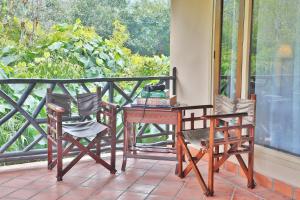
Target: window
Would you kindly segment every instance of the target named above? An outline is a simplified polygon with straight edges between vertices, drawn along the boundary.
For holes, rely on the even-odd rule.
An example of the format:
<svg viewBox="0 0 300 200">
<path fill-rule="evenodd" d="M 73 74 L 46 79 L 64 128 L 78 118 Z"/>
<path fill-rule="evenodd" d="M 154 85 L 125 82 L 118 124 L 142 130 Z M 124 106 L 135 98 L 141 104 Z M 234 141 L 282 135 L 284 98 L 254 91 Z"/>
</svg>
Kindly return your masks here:
<svg viewBox="0 0 300 200">
<path fill-rule="evenodd" d="M 250 93 L 256 93 L 257 97 L 257 114 L 256 137 L 256 143 L 298 155 L 300 155 L 300 87 L 300 15 L 299 11 L 300 0 L 293 0 L 289 1 L 283 0 L 275 0 L 271 1 L 261 0 L 254 0 L 251 44 L 250 81 Z"/>
<path fill-rule="evenodd" d="M 222 33 L 221 52 L 221 57 L 220 80 L 220 93 L 229 96 L 234 97 L 235 95 L 236 68 L 237 62 L 237 57 L 238 35 L 239 11 L 239 0 L 224 0 L 223 5 Z"/>
<path fill-rule="evenodd" d="M 243 30 L 245 2 L 244 0 L 217 0 L 217 9 L 218 15 L 216 21 L 216 36 L 215 34 L 216 44 L 215 48 L 216 56 L 215 65 L 216 69 L 217 79 L 215 89 L 218 94 L 222 94 L 231 97 L 231 98 L 240 97 L 241 91 L 241 78 L 242 56 L 241 51 L 242 53 L 243 39 Z"/>
</svg>

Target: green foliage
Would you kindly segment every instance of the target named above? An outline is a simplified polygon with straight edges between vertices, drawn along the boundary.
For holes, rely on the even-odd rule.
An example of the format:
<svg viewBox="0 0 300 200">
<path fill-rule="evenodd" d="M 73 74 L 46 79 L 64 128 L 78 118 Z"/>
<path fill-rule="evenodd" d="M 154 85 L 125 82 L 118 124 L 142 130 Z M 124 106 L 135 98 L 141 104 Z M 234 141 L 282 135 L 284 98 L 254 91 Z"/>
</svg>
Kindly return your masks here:
<svg viewBox="0 0 300 200">
<path fill-rule="evenodd" d="M 163 55 L 151 57 L 134 54 L 126 45 L 130 37 L 128 30 L 119 20 L 113 23 L 114 29 L 112 34 L 108 39 L 104 39 L 95 32 L 94 28 L 83 26 L 80 20 L 77 20 L 75 24 L 71 25 L 67 24 L 56 24 L 47 32 L 37 25 L 34 40 L 31 34 L 26 34 L 32 25 L 30 21 L 26 21 L 25 26 L 20 26 L 20 21 L 16 17 L 13 24 L 9 25 L 0 24 L 0 78 L 73 78 L 96 77 L 122 77 L 142 76 L 165 75 L 169 73 L 169 58 Z M 23 117 L 17 115 L 0 127 L 0 146 L 7 142 L 26 121 Z M 40 134 L 33 127 L 29 126 L 22 135 L 7 151 L 21 150 L 33 141 Z M 47 85 L 37 86 L 24 103 L 23 108 L 31 114 L 44 95 Z M 14 100 L 18 100 L 22 93 L 26 89 L 24 85 L 1 85 L 1 89 L 11 96 Z M 2 99 L 0 99 L 0 117 L 2 117 L 13 108 Z M 132 89 L 132 84 L 121 84 L 120 86 L 128 92 Z M 115 101 L 120 104 L 124 103 L 124 99 L 120 96 L 115 96 Z M 79 90 L 77 85 L 69 89 L 73 95 Z M 44 108 L 38 117 L 43 119 L 46 115 Z M 45 147 L 45 142 L 41 141 L 36 147 Z"/>
<path fill-rule="evenodd" d="M 66 0 L 62 1 L 54 0 L 47 0 L 43 10 L 40 11 L 41 18 L 40 21 L 43 26 L 47 28 L 54 24 L 63 23 L 74 23 L 76 19 L 81 19 L 83 25 L 88 26 L 95 27 L 96 32 L 104 38 L 107 39 L 113 34 L 114 30 L 113 22 L 119 21 L 127 27 L 131 37 L 126 44 L 133 52 L 148 56 L 162 54 L 169 56 L 170 29 L 169 31 L 170 21 L 170 3 L 166 0 L 111 0 Z"/>
<path fill-rule="evenodd" d="M 128 27 L 132 39 L 128 41 L 128 47 L 134 51 L 139 53 L 143 55 L 161 55 L 159 54 L 169 55 L 170 51 L 169 47 L 170 41 L 170 4 L 165 1 L 159 0 L 139 0 L 134 2 L 135 3 L 128 7 L 126 13 L 122 16 L 123 21 Z"/>
<path fill-rule="evenodd" d="M 2 31 L 0 35 L 5 35 L 11 45 L 7 46 L 4 42 L 0 47 L 0 59 L 3 71 L 6 73 L 7 77 L 28 78 L 69 78 L 92 77 L 107 77 L 128 75 L 132 76 L 137 75 L 166 74 L 169 66 L 168 58 L 164 56 L 144 57 L 137 54 L 132 54 L 130 49 L 124 46 L 130 37 L 126 27 L 118 21 L 114 21 L 114 29 L 112 38 L 104 40 L 97 34 L 93 28 L 86 27 L 82 25 L 79 19 L 74 25 L 60 24 L 54 25 L 49 33 L 41 32 L 37 35 L 37 39 L 30 45 L 25 45 L 17 41 L 21 38 L 9 36 L 9 33 L 21 32 L 21 27 L 17 27 L 13 26 L 11 31 Z M 145 67 L 145 73 L 142 72 Z"/>
</svg>

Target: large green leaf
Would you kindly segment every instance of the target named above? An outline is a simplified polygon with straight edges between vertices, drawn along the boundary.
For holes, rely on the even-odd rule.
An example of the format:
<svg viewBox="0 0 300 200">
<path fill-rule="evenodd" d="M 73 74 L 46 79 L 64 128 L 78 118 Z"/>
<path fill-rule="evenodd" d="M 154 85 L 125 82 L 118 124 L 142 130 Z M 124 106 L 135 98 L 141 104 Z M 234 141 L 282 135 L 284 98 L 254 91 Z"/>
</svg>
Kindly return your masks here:
<svg viewBox="0 0 300 200">
<path fill-rule="evenodd" d="M 89 44 L 85 44 L 82 46 L 90 52 L 88 53 L 92 53 L 94 49 L 94 47 Z"/>
<path fill-rule="evenodd" d="M 0 58 L 0 63 L 1 61 L 3 65 L 9 65 L 13 63 L 19 59 L 19 56 L 17 55 L 10 55 L 8 56 L 7 56 Z"/>
<path fill-rule="evenodd" d="M 61 42 L 55 42 L 53 43 L 49 46 L 48 47 L 49 50 L 53 51 L 61 48 L 61 47 L 65 44 Z"/>
</svg>

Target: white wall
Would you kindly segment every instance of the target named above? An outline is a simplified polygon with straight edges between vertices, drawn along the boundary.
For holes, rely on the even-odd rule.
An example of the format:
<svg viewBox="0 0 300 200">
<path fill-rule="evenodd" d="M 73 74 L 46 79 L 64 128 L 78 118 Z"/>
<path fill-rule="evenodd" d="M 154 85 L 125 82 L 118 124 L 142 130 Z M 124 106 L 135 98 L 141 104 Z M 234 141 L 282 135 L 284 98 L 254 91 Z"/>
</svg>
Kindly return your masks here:
<svg viewBox="0 0 300 200">
<path fill-rule="evenodd" d="M 171 67 L 176 67 L 178 76 L 177 89 L 177 98 L 180 103 L 186 103 L 190 105 L 201 104 L 208 104 L 211 100 L 212 76 L 212 48 L 213 8 L 213 0 L 172 0 L 171 5 L 172 8 L 171 13 L 171 42 L 170 46 L 171 50 Z"/>
</svg>

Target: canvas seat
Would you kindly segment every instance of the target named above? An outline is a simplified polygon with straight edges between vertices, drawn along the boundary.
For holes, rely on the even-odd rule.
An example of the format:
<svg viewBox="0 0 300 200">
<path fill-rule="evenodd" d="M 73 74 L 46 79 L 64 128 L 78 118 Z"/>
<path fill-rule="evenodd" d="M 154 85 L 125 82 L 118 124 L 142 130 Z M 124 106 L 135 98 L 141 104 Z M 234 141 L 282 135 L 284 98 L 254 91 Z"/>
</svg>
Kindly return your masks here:
<svg viewBox="0 0 300 200">
<path fill-rule="evenodd" d="M 209 130 L 208 128 L 204 128 L 202 129 L 188 130 L 182 131 L 182 133 L 184 136 L 184 138 L 188 144 L 192 147 L 196 149 L 203 149 L 208 148 L 209 138 Z M 215 135 L 215 139 L 216 141 L 220 141 L 224 140 L 224 137 L 222 133 L 218 132 L 217 131 Z"/>
<path fill-rule="evenodd" d="M 63 123 L 62 126 L 63 133 L 66 133 L 76 137 L 82 138 L 95 136 L 100 133 L 100 134 L 104 134 L 107 133 L 108 129 L 109 128 L 105 125 L 101 124 L 96 121 L 83 121 L 85 122 L 69 123 Z"/>
</svg>

